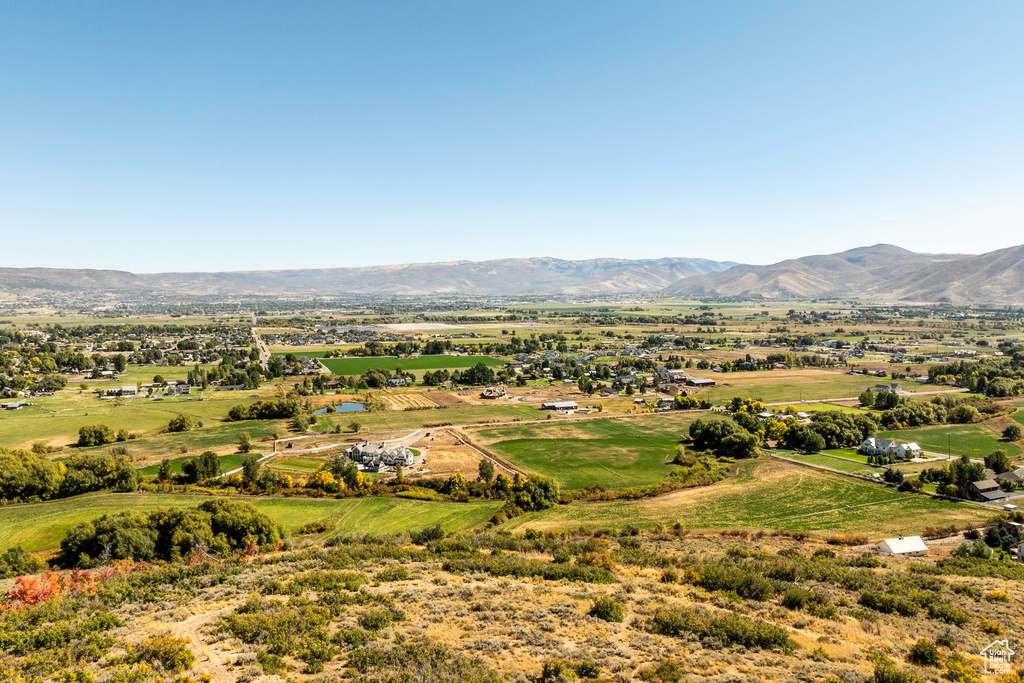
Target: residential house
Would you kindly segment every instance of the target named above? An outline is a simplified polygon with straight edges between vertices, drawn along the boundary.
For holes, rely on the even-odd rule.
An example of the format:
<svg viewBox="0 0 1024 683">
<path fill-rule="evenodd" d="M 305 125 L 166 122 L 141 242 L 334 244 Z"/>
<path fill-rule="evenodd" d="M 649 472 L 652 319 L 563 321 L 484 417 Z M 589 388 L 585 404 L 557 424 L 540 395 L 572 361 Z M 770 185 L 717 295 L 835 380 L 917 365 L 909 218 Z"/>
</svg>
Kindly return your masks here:
<svg viewBox="0 0 1024 683">
<path fill-rule="evenodd" d="M 414 457 L 412 452 L 407 448 L 401 445 L 373 444 L 369 442 L 360 442 L 345 450 L 345 455 L 351 460 L 361 464 L 368 469 L 378 469 L 382 466 L 388 467 L 405 466 L 410 466 L 414 464 Z"/>
<path fill-rule="evenodd" d="M 991 502 L 1001 500 L 1007 498 L 1009 494 L 999 489 L 999 483 L 993 479 L 985 479 L 970 484 L 970 489 L 975 498 L 987 502 Z"/>
<path fill-rule="evenodd" d="M 870 391 L 879 392 L 883 392 L 898 393 L 903 391 L 902 385 L 894 383 L 889 384 L 878 384 L 871 388 Z"/>
<path fill-rule="evenodd" d="M 505 387 L 501 385 L 487 387 L 480 393 L 480 398 L 485 399 L 497 399 L 506 397 L 507 393 Z"/>
</svg>

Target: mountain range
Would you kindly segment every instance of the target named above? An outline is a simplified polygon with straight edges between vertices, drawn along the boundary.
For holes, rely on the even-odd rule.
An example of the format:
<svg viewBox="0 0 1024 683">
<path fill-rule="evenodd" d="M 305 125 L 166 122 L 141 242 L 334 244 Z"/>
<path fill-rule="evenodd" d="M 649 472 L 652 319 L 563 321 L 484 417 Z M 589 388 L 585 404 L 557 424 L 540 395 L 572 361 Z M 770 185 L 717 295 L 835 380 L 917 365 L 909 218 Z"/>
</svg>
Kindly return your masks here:
<svg viewBox="0 0 1024 683">
<path fill-rule="evenodd" d="M 918 253 L 884 243 L 829 255 L 814 255 L 763 266 L 746 265 L 696 258 L 562 260 L 553 258 L 523 258 L 347 268 L 225 272 L 181 272 L 142 274 L 110 270 L 32 268 L 0 268 L 0 294 L 15 298 L 53 295 L 143 299 L 147 297 L 168 298 L 264 296 L 302 298 L 352 295 L 409 296 L 440 295 L 482 295 L 486 296 L 640 294 L 670 297 L 768 299 L 837 298 L 883 301 L 1013 304 L 1024 304 L 1024 245 L 978 255 Z"/>
<path fill-rule="evenodd" d="M 613 294 L 627 292 L 655 292 L 691 276 L 725 270 L 737 264 L 696 258 L 562 260 L 551 258 L 518 258 L 477 262 L 467 261 L 345 268 L 203 273 L 199 272 L 180 272 L 145 274 L 108 270 L 30 268 L 0 268 L 0 292 L 28 295 L 52 292 L 134 297 L 178 295 L 182 297 L 237 296 L 249 295 L 299 297 L 352 295 L 432 295 L 436 294 L 475 295 Z"/>
<path fill-rule="evenodd" d="M 818 255 L 788 260 L 765 266 L 739 265 L 726 271 L 695 276 L 671 285 L 662 291 L 665 296 L 711 298 L 733 297 L 746 299 L 811 298 L 843 298 L 886 301 L 1012 304 L 1024 304 L 1024 245 L 999 250 L 979 255 L 917 253 L 895 246 L 882 244 L 829 255 Z"/>
</svg>

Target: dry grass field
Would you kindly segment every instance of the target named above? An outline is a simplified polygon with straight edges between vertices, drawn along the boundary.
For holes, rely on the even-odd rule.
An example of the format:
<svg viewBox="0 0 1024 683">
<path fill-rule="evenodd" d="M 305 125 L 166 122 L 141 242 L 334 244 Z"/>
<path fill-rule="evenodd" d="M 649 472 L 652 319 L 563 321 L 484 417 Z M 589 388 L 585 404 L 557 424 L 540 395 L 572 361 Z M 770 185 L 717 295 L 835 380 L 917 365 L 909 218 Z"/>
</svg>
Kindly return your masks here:
<svg viewBox="0 0 1024 683">
<path fill-rule="evenodd" d="M 386 404 L 388 410 L 400 411 L 437 408 L 438 404 L 431 400 L 421 393 L 400 393 L 389 392 L 375 394 L 375 396 Z"/>
</svg>

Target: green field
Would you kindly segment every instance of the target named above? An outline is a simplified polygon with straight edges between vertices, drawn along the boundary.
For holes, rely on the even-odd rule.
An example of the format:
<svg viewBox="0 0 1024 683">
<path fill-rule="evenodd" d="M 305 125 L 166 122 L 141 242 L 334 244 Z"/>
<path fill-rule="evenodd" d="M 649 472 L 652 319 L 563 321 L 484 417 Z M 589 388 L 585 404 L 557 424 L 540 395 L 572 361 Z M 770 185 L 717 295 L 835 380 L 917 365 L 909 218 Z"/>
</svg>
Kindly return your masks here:
<svg viewBox="0 0 1024 683">
<path fill-rule="evenodd" d="M 179 413 L 191 415 L 197 423 L 202 420 L 207 427 L 223 421 L 231 407 L 237 404 L 248 404 L 257 399 L 249 398 L 249 391 L 218 392 L 209 389 L 201 395 L 195 392 L 190 398 L 178 397 L 157 401 L 144 397 L 100 401 L 93 393 L 72 389 L 59 392 L 53 396 L 33 399 L 35 405 L 16 411 L 0 411 L 0 447 L 28 447 L 38 440 L 51 445 L 68 445 L 76 442 L 79 428 L 95 424 L 105 424 L 115 430 L 123 429 L 151 437 L 166 428 L 169 421 Z M 266 386 L 260 391 L 266 398 L 274 395 L 274 388 Z"/>
<path fill-rule="evenodd" d="M 454 531 L 483 523 L 502 505 L 503 501 L 476 503 L 446 503 L 390 498 L 360 498 L 336 499 L 237 497 L 253 504 L 292 531 L 311 521 L 328 520 L 338 533 L 395 533 L 417 529 L 439 522 L 446 531 Z M 37 551 L 56 547 L 68 529 L 81 522 L 88 521 L 106 514 L 129 510 L 145 512 L 163 508 L 196 506 L 209 497 L 198 495 L 138 493 L 130 494 L 100 493 L 41 503 L 16 505 L 0 508 L 0 551 L 15 545 L 22 545 L 26 550 Z"/>
<path fill-rule="evenodd" d="M 994 450 L 1001 449 L 1012 457 L 1021 454 L 1021 448 L 1014 444 L 1001 441 L 999 435 L 981 424 L 970 424 L 968 425 L 940 425 L 896 432 L 880 432 L 878 436 L 901 441 L 916 442 L 925 450 L 945 454 L 948 448 L 952 455 L 967 455 L 972 458 L 983 458 Z"/>
<path fill-rule="evenodd" d="M 887 383 L 889 379 L 850 375 L 839 369 L 793 368 L 788 370 L 746 371 L 716 374 L 709 371 L 694 371 L 695 375 L 715 379 L 718 385 L 713 388 L 699 391 L 697 395 L 721 404 L 734 396 L 756 398 L 768 403 L 778 403 L 791 402 L 801 410 L 805 410 L 807 406 L 798 405 L 801 400 L 811 403 L 824 399 L 855 398 L 867 388 L 879 383 Z M 930 387 L 903 382 L 902 386 L 909 391 L 925 390 Z"/>
<path fill-rule="evenodd" d="M 325 461 L 320 459 L 298 457 L 282 460 L 273 460 L 271 465 L 272 469 L 281 471 L 307 473 L 314 472 L 324 465 Z"/>
<path fill-rule="evenodd" d="M 1024 426 L 1024 410 L 1019 410 L 1015 412 L 1009 417 Z"/>
<path fill-rule="evenodd" d="M 787 458 L 846 472 L 861 474 L 870 473 L 874 471 L 881 473 L 883 470 L 870 467 L 863 463 L 851 461 L 842 457 L 837 457 L 822 453 L 811 454 L 785 453 L 782 456 Z"/>
<path fill-rule="evenodd" d="M 646 527 L 657 524 L 670 525 L 677 522 L 690 529 L 778 529 L 819 533 L 864 533 L 872 539 L 903 533 L 918 533 L 927 525 L 981 523 L 997 513 L 972 504 L 943 501 L 919 495 L 898 493 L 894 489 L 774 460 L 760 459 L 741 463 L 736 476 L 711 486 L 679 491 L 653 498 L 634 501 L 576 503 L 522 515 L 502 525 L 502 529 L 513 530 L 531 527 L 542 529 L 567 529 L 581 526 L 619 528 L 631 525 Z"/>
<path fill-rule="evenodd" d="M 578 489 L 599 484 L 609 488 L 618 488 L 657 483 L 674 467 L 668 463 L 675 457 L 677 445 L 690 423 L 701 414 L 689 412 L 685 414 L 672 413 L 637 418 L 542 424 L 480 429 L 471 434 L 473 440 L 485 445 L 506 459 L 528 470 L 556 478 L 565 489 Z"/>
<path fill-rule="evenodd" d="M 484 356 L 468 356 L 431 355 L 412 358 L 378 357 L 360 357 L 324 359 L 323 363 L 332 373 L 340 375 L 360 375 L 371 369 L 377 368 L 391 370 L 401 369 L 405 371 L 447 369 L 461 369 L 473 367 L 480 363 L 490 366 L 503 365 L 502 360 Z"/>
</svg>

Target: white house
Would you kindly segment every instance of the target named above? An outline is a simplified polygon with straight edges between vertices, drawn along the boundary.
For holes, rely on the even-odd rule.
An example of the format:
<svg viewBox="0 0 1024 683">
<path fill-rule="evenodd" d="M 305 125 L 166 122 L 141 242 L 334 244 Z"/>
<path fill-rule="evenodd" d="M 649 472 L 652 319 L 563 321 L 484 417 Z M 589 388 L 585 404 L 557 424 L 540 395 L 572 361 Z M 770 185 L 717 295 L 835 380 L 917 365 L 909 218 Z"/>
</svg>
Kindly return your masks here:
<svg viewBox="0 0 1024 683">
<path fill-rule="evenodd" d="M 928 548 L 923 541 L 920 536 L 903 537 L 902 535 L 897 538 L 892 538 L 886 539 L 877 544 L 877 552 L 882 555 L 889 555 L 898 557 L 919 556 L 924 556 L 928 554 Z"/>
<path fill-rule="evenodd" d="M 859 452 L 870 455 L 882 455 L 891 456 L 897 459 L 908 459 L 920 457 L 921 451 L 919 445 L 913 442 L 901 444 L 891 440 L 879 437 L 869 437 L 863 441 L 859 449 Z"/>
<path fill-rule="evenodd" d="M 897 458 L 904 459 L 918 458 L 921 454 L 921 450 L 918 444 L 914 442 L 897 444 L 895 449 Z"/>
</svg>

